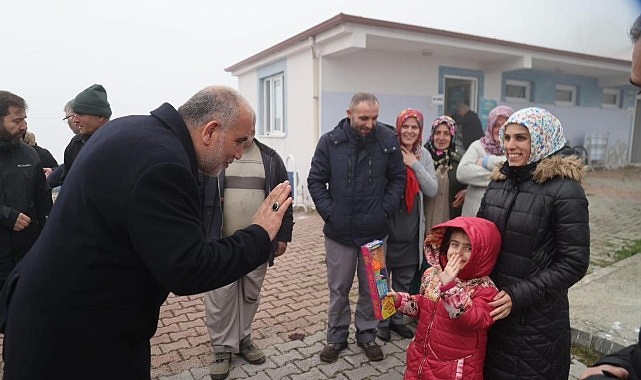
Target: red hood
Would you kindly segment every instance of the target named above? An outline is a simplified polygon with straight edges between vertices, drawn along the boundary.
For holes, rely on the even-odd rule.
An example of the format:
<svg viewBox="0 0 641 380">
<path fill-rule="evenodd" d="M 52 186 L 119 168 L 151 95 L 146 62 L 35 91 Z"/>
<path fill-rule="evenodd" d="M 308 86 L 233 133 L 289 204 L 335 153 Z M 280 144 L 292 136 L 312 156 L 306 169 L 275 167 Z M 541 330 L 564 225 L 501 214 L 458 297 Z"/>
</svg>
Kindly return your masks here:
<svg viewBox="0 0 641 380">
<path fill-rule="evenodd" d="M 472 253 L 470 259 L 466 265 L 459 273 L 457 277 L 462 280 L 468 280 L 489 275 L 493 269 L 497 259 L 501 246 L 501 236 L 495 224 L 485 219 L 476 217 L 458 217 L 433 227 L 425 240 L 425 255 L 426 259 L 430 265 L 443 269 L 447 263 L 446 251 L 441 253 L 440 251 L 445 233 L 448 227 L 457 227 L 463 229 L 468 236 L 472 245 Z"/>
</svg>

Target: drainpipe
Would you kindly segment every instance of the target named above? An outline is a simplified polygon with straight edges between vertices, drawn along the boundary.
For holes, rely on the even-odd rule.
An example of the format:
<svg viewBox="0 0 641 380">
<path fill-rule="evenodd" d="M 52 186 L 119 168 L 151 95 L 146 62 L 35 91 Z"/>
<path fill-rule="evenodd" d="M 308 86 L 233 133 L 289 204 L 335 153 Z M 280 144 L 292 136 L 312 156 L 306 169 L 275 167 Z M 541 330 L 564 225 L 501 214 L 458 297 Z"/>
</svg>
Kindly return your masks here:
<svg viewBox="0 0 641 380">
<path fill-rule="evenodd" d="M 313 87 L 312 91 L 313 111 L 312 113 L 313 117 L 313 130 L 314 144 L 316 144 L 320 137 L 320 108 L 319 101 L 320 103 L 319 92 L 319 56 L 317 47 L 315 41 L 315 36 L 310 36 L 308 39 L 310 44 L 312 55 L 312 63 Z"/>
</svg>

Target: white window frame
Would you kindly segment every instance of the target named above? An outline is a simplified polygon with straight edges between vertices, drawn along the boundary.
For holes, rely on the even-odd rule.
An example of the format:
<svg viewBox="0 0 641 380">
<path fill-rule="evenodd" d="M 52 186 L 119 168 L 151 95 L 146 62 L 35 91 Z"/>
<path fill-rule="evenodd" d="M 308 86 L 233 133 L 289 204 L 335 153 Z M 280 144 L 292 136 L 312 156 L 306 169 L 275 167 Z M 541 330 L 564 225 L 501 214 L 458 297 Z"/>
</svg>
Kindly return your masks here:
<svg viewBox="0 0 641 380">
<path fill-rule="evenodd" d="M 569 85 L 557 84 L 556 86 L 555 97 L 555 104 L 561 106 L 573 106 L 577 105 L 577 87 L 573 85 Z M 565 91 L 570 92 L 571 96 L 571 101 L 559 100 L 556 97 L 556 92 L 558 92 L 559 91 Z"/>
<path fill-rule="evenodd" d="M 285 135 L 285 104 L 284 73 L 280 73 L 269 76 L 262 79 L 262 119 L 263 135 L 268 136 L 276 137 Z"/>
<path fill-rule="evenodd" d="M 615 97 L 615 102 L 613 103 L 604 103 L 602 98 L 602 107 L 605 108 L 616 109 L 620 108 L 621 100 L 621 91 L 618 89 L 608 88 L 604 88 L 602 91 L 602 95 L 614 95 Z"/>
<path fill-rule="evenodd" d="M 505 87 L 504 92 L 506 94 L 505 101 L 512 102 L 521 103 L 530 102 L 531 88 L 531 82 L 527 81 L 515 80 L 511 79 L 507 79 L 505 83 Z M 517 97 L 507 96 L 507 86 L 523 87 L 525 95 L 524 97 Z"/>
</svg>

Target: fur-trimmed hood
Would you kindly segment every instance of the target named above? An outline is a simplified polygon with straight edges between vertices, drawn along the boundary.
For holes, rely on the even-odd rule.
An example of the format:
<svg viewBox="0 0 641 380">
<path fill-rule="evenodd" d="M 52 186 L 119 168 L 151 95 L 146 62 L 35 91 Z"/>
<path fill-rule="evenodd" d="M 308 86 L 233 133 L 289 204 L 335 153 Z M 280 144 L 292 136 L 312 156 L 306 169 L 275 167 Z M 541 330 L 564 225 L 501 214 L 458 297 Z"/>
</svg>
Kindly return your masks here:
<svg viewBox="0 0 641 380">
<path fill-rule="evenodd" d="M 584 177 L 586 169 L 579 157 L 572 155 L 567 156 L 560 154 L 556 154 L 542 159 L 540 162 L 528 165 L 526 166 L 533 168 L 527 171 L 531 173 L 532 180 L 537 183 L 542 183 L 556 177 L 567 177 L 575 180 L 581 184 Z M 497 181 L 501 181 L 505 180 L 510 172 L 510 168 L 507 161 L 501 166 L 495 167 L 490 179 Z"/>
</svg>

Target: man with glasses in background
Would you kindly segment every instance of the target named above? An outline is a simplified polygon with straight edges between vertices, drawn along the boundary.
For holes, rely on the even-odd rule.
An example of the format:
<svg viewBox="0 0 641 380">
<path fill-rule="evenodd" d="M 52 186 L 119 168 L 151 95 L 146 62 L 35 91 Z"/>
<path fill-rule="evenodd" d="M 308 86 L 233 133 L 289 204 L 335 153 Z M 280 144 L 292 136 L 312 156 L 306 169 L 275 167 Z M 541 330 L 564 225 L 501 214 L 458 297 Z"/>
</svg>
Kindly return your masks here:
<svg viewBox="0 0 641 380">
<path fill-rule="evenodd" d="M 73 111 L 73 99 L 67 102 L 64 107 L 64 113 L 65 115 L 62 120 L 66 122 L 73 133 L 75 138 L 79 131 L 78 127 L 74 124 L 73 119 L 74 114 Z M 47 175 L 47 183 L 52 190 L 62 184 L 62 176 L 64 173 L 64 163 L 54 169 L 48 177 Z"/>
<path fill-rule="evenodd" d="M 73 116 L 74 118 L 73 104 L 74 100 L 72 99 L 65 104 L 64 108 L 64 112 L 65 116 L 62 120 L 67 122 L 68 126 L 75 136 L 79 133 L 79 128 L 74 123 L 74 121 Z"/>
<path fill-rule="evenodd" d="M 93 133 L 108 122 L 112 113 L 107 97 L 106 91 L 102 85 L 94 84 L 81 92 L 74 98 L 72 106 L 72 113 L 64 118 L 68 120 L 71 119 L 78 132 L 72 139 L 65 149 L 64 156 L 64 170 L 60 179 L 60 185 L 62 185 L 71 168 L 74 161 L 82 148 Z M 70 125 L 72 131 L 75 129 Z"/>
</svg>

